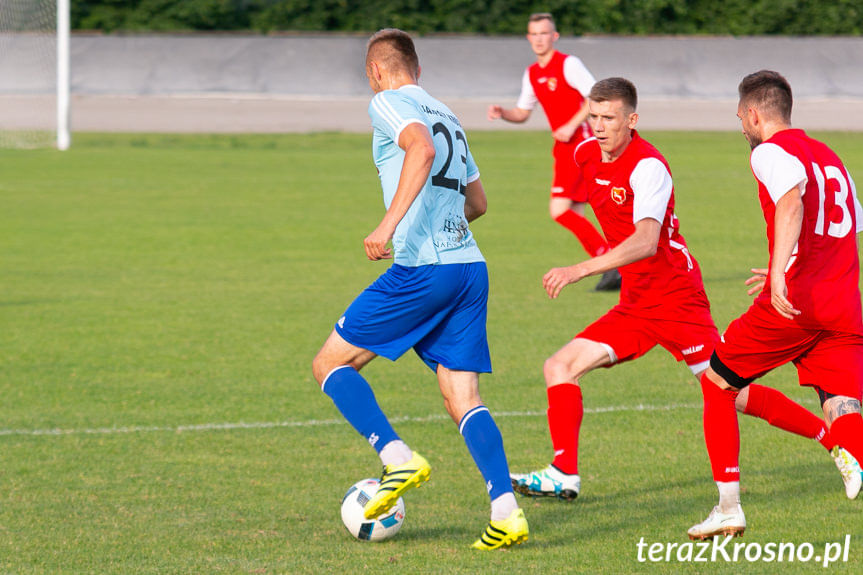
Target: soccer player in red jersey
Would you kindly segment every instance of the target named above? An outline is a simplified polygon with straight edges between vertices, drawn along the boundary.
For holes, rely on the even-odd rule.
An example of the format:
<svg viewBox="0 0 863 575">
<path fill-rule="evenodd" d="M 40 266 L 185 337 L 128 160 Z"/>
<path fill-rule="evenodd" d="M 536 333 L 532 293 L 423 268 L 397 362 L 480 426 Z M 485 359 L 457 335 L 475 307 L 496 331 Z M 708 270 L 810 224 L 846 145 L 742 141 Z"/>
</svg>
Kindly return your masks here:
<svg viewBox="0 0 863 575">
<path fill-rule="evenodd" d="M 579 380 L 591 370 L 638 358 L 658 344 L 668 350 L 679 361 L 683 360 L 697 377 L 703 373 L 719 335 L 712 318 L 699 267 L 679 230 L 679 222 L 674 213 L 673 181 L 666 159 L 634 129 L 638 121 L 636 88 L 624 78 L 609 78 L 596 83 L 589 94 L 589 117 L 595 136 L 581 144 L 576 151 L 576 162 L 582 168 L 592 207 L 611 246 L 610 251 L 569 267 L 551 269 L 542 280 L 549 296 L 555 299 L 566 285 L 617 267 L 623 277 L 619 303 L 548 359 L 544 366 L 549 406 L 547 414 L 554 453 L 552 465 L 526 474 L 512 474 L 513 487 L 522 494 L 574 500 L 580 489 L 577 460 L 579 433 L 584 411 Z M 775 390 L 755 385 L 740 400 L 738 409 L 788 431 L 818 440 L 827 450 L 836 447 L 822 420 Z"/>
<path fill-rule="evenodd" d="M 549 208 L 552 219 L 573 233 L 590 256 L 600 255 L 609 249 L 607 242 L 584 215 L 587 199 L 580 185 L 580 171 L 573 159 L 576 146 L 592 135 L 586 121 L 588 110 L 585 96 L 590 90 L 595 80 L 579 58 L 556 51 L 553 46 L 559 37 L 552 15 L 548 13 L 536 13 L 529 17 L 527 38 L 538 60 L 526 69 L 523 76 L 521 93 L 515 108 L 506 109 L 498 105 L 489 106 L 488 120 L 504 119 L 509 122 L 522 123 L 529 118 L 537 102 L 541 104 L 549 122 L 555 142 L 553 147 L 554 169 Z M 620 276 L 616 270 L 609 270 L 595 288 L 601 291 L 614 291 L 620 288 Z"/>
<path fill-rule="evenodd" d="M 719 535 L 741 535 L 747 525 L 740 502 L 739 431 L 734 405 L 737 397 L 751 387 L 751 381 L 790 361 L 796 366 L 800 385 L 813 387 L 819 396 L 831 436 L 857 460 L 863 459 L 863 418 L 860 411 L 863 388 L 863 327 L 856 232 L 861 230 L 861 211 L 851 175 L 836 154 L 827 146 L 791 126 L 792 94 L 788 81 L 776 72 L 764 70 L 746 76 L 739 85 L 738 115 L 744 135 L 752 149 L 750 161 L 766 223 L 770 259 L 762 289 L 749 309 L 728 327 L 711 358 L 710 366 L 701 379 L 704 399 L 704 432 L 713 475 L 719 490 L 719 503 L 704 521 L 687 530 L 690 539 L 704 539 Z"/>
</svg>

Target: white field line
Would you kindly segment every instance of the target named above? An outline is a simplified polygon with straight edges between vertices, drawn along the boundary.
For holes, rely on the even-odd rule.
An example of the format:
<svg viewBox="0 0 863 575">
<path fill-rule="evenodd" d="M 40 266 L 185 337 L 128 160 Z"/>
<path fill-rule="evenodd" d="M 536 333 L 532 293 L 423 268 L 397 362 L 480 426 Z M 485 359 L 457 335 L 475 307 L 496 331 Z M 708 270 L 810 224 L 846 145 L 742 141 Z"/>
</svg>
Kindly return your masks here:
<svg viewBox="0 0 863 575">
<path fill-rule="evenodd" d="M 271 422 L 208 423 L 176 426 L 130 426 L 76 429 L 0 429 L 0 436 L 56 436 L 79 435 L 102 435 L 157 432 L 201 432 L 231 430 L 320 427 L 346 424 L 345 419 L 329 419 L 325 420 L 314 420 Z M 585 408 L 585 414 L 598 414 L 620 412 L 637 412 L 670 411 L 688 409 L 701 409 L 702 403 L 685 404 L 614 406 L 591 408 Z M 449 416 L 445 413 L 419 417 L 402 416 L 389 418 L 392 423 L 423 423 L 449 420 Z M 493 416 L 497 419 L 515 417 L 545 417 L 545 411 L 510 411 L 508 412 L 494 412 Z"/>
</svg>

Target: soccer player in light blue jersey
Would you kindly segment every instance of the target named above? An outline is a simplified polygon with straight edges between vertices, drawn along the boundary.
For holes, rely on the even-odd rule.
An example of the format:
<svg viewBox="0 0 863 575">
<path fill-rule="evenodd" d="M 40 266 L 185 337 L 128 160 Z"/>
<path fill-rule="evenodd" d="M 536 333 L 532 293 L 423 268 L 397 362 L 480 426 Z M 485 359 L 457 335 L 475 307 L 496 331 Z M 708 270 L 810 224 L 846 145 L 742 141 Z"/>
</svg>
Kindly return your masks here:
<svg viewBox="0 0 863 575">
<path fill-rule="evenodd" d="M 479 395 L 479 374 L 492 371 L 486 335 L 488 280 L 486 264 L 467 223 L 486 212 L 486 196 L 463 129 L 452 111 L 417 85 L 420 69 L 412 38 L 398 29 L 383 29 L 372 36 L 367 45 L 366 72 L 375 95 L 369 107 L 373 130 L 373 157 L 380 177 L 387 214 L 363 242 L 369 260 L 393 259 L 393 265 L 355 299 L 342 316 L 313 362 L 314 377 L 350 424 L 376 449 L 384 466 L 379 490 L 364 508 L 367 519 L 377 517 L 389 510 L 403 492 L 429 479 L 431 469 L 426 459 L 406 445 L 398 436 L 377 404 L 373 391 L 358 371 L 378 355 L 394 360 L 412 348 L 437 376 L 445 407 L 457 426 L 483 477 L 491 500 L 491 520 L 473 548 L 493 549 L 523 542 L 528 539 L 528 524 L 513 494 L 501 434 Z"/>
</svg>

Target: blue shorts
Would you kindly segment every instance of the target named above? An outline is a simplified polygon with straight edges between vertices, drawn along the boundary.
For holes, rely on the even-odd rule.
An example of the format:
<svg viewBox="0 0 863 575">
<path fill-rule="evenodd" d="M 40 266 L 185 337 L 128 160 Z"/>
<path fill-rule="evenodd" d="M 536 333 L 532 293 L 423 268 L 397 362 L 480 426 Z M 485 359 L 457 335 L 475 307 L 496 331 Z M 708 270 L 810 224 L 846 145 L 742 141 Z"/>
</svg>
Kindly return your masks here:
<svg viewBox="0 0 863 575">
<path fill-rule="evenodd" d="M 368 350 L 394 361 L 412 347 L 423 361 L 435 372 L 439 364 L 451 370 L 491 373 L 491 365 L 486 332 L 487 302 L 489 285 L 486 262 L 409 267 L 394 264 L 353 301 L 335 327 L 340 336 L 352 345 Z"/>
</svg>

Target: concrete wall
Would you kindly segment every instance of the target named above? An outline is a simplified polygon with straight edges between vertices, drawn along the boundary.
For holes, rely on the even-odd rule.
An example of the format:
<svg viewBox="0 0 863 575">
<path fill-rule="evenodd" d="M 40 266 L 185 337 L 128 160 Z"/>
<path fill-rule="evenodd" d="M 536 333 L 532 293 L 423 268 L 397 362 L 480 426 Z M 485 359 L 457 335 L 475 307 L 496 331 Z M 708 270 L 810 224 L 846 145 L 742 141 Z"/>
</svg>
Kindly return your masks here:
<svg viewBox="0 0 863 575">
<path fill-rule="evenodd" d="M 310 35 L 270 37 L 226 35 L 107 36 L 77 35 L 72 38 L 72 128 L 79 131 L 273 132 L 330 130 L 368 131 L 366 107 L 371 95 L 362 69 L 366 37 Z M 774 68 L 789 77 L 795 92 L 795 124 L 807 128 L 863 130 L 863 38 L 757 38 L 665 37 L 651 38 L 591 37 L 560 39 L 558 49 L 579 55 L 597 78 L 619 75 L 633 79 L 640 92 L 641 127 L 652 129 L 738 129 L 735 117 L 736 87 L 741 77 L 760 68 Z M 540 109 L 522 126 L 486 121 L 484 108 L 491 103 L 514 105 L 524 68 L 534 57 L 523 37 L 426 37 L 416 40 L 423 72 L 420 82 L 431 93 L 449 103 L 468 129 L 545 129 L 545 120 Z M 51 121 L 53 74 L 49 71 L 53 47 L 50 37 L 0 35 L 0 129 L 43 127 Z"/>
<path fill-rule="evenodd" d="M 369 94 L 363 73 L 364 37 L 328 36 L 78 36 L 72 38 L 72 90 L 78 94 L 150 95 L 220 93 L 345 98 Z M 799 98 L 863 98 L 863 38 L 713 38 L 671 37 L 649 38 L 591 37 L 561 39 L 559 49 L 579 55 L 598 78 L 618 74 L 632 79 L 646 98 L 733 99 L 737 83 L 744 74 L 764 67 L 779 70 L 790 79 Z M 422 81 L 428 90 L 442 98 L 514 97 L 518 93 L 520 74 L 533 57 L 525 40 L 519 37 L 419 37 L 417 45 L 424 71 Z M 45 57 L 33 37 L 1 40 L 4 49 L 0 57 L 0 93 L 27 93 L 47 89 L 35 59 Z"/>
</svg>

